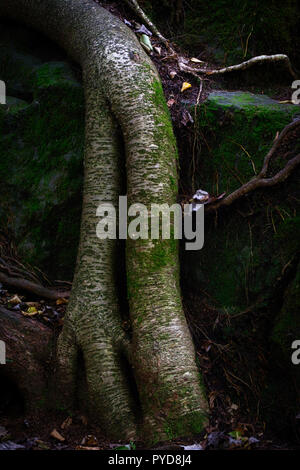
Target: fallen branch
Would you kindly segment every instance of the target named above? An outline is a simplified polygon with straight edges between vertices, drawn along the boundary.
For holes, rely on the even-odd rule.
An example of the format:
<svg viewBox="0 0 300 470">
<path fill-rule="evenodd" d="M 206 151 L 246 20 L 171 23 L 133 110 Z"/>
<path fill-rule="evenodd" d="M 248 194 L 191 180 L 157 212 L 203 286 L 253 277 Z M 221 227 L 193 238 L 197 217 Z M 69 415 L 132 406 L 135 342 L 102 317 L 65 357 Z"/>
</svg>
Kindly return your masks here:
<svg viewBox="0 0 300 470">
<path fill-rule="evenodd" d="M 135 0 L 125 0 L 131 9 L 135 12 L 137 16 L 141 18 L 145 24 L 155 36 L 157 36 L 169 49 L 169 41 L 161 34 L 157 28 L 151 21 L 139 5 L 137 1 Z"/>
<path fill-rule="evenodd" d="M 289 59 L 287 55 L 281 54 L 277 54 L 275 55 L 271 55 L 269 56 L 265 55 L 257 56 L 239 64 L 231 66 L 226 67 L 221 69 L 217 69 L 208 71 L 205 71 L 205 73 L 210 75 L 217 74 L 223 74 L 247 69 L 255 65 L 282 62 L 286 67 L 290 73 L 294 78 L 298 78 L 292 67 Z"/>
<path fill-rule="evenodd" d="M 239 64 L 234 65 L 219 69 L 207 70 L 207 68 L 198 68 L 189 66 L 185 64 L 183 59 L 181 58 L 178 59 L 178 63 L 180 70 L 190 73 L 200 73 L 208 75 L 224 74 L 232 72 L 245 70 L 255 65 L 267 64 L 274 63 L 283 63 L 286 67 L 290 74 L 295 78 L 298 77 L 293 69 L 288 56 L 284 54 L 269 55 L 271 56 L 263 55 L 254 57 L 246 61 Z"/>
<path fill-rule="evenodd" d="M 270 187 L 285 181 L 291 173 L 300 163 L 300 154 L 298 154 L 293 158 L 288 161 L 284 168 L 277 172 L 273 177 L 265 178 L 268 168 L 269 162 L 285 136 L 292 130 L 294 130 L 299 127 L 300 129 L 300 118 L 286 126 L 275 141 L 272 147 L 265 157 L 262 168 L 259 174 L 246 183 L 226 197 L 214 203 L 205 205 L 205 211 L 208 212 L 218 209 L 223 206 L 229 206 L 238 199 L 258 188 L 266 187 Z"/>
<path fill-rule="evenodd" d="M 70 296 L 70 291 L 56 291 L 33 282 L 27 280 L 23 278 L 13 277 L 8 276 L 2 272 L 0 272 L 0 282 L 1 282 L 11 287 L 18 289 L 25 290 L 34 294 L 40 297 L 49 299 L 50 300 L 56 300 L 59 298 L 66 298 Z"/>
</svg>

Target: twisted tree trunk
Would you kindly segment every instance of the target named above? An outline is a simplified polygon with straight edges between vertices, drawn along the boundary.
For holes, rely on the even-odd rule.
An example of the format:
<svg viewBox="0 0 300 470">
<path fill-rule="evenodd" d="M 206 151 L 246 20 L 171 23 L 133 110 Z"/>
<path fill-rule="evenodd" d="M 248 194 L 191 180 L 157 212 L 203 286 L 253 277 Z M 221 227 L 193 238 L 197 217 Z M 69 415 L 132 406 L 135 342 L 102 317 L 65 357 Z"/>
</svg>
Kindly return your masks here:
<svg viewBox="0 0 300 470">
<path fill-rule="evenodd" d="M 179 284 L 178 244 L 173 240 L 131 240 L 127 242 L 127 266 L 128 294 L 133 338 L 128 338 L 122 327 L 118 295 L 115 282 L 117 266 L 117 242 L 113 240 L 99 240 L 96 236 L 96 209 L 101 202 L 111 202 L 117 207 L 121 184 L 120 163 L 125 145 L 127 176 L 127 190 L 129 203 L 158 204 L 175 202 L 177 187 L 177 150 L 172 128 L 159 77 L 152 63 L 140 46 L 134 34 L 121 22 L 91 0 L 0 0 L 0 15 L 19 20 L 41 31 L 61 45 L 82 68 L 86 102 L 86 129 L 84 193 L 80 243 L 76 271 L 67 314 L 58 347 L 58 379 L 61 396 L 66 406 L 71 406 L 76 388 L 78 353 L 83 353 L 91 410 L 111 437 L 134 437 L 143 427 L 152 441 L 200 431 L 205 423 L 207 408 L 195 360 L 194 348 L 182 308 Z M 124 364 L 124 358 L 131 364 L 139 398 L 133 396 Z"/>
</svg>

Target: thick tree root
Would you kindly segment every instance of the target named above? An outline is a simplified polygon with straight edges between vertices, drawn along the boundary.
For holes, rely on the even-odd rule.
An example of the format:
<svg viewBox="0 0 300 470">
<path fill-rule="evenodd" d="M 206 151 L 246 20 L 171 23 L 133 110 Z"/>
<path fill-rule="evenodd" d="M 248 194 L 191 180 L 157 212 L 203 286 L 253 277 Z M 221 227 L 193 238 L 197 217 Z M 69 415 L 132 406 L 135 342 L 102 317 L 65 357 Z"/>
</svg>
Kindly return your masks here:
<svg viewBox="0 0 300 470">
<path fill-rule="evenodd" d="M 122 162 L 126 153 L 127 192 L 129 205 L 139 202 L 150 208 L 151 203 L 172 205 L 177 199 L 177 150 L 171 122 L 157 70 L 129 28 L 91 0 L 11 0 L 0 6 L 0 13 L 39 29 L 61 45 L 82 68 L 86 101 L 85 168 L 82 221 L 78 257 L 70 301 L 58 347 L 58 378 L 66 393 L 66 405 L 71 400 L 77 381 L 79 358 L 83 360 L 89 396 L 82 399 L 90 402 L 92 413 L 107 433 L 114 438 L 125 438 L 135 435 L 139 418 L 147 437 L 154 441 L 202 431 L 207 421 L 207 404 L 195 360 L 195 351 L 182 307 L 180 295 L 178 245 L 174 240 L 127 240 L 127 282 L 132 334 L 131 352 L 127 349 L 128 339 L 123 327 L 120 302 L 116 279 L 120 264 L 118 257 L 118 242 L 114 239 L 98 238 L 96 231 L 99 221 L 98 207 L 109 202 L 117 211 L 121 191 Z M 140 412 L 135 413 L 134 404 Z"/>
</svg>

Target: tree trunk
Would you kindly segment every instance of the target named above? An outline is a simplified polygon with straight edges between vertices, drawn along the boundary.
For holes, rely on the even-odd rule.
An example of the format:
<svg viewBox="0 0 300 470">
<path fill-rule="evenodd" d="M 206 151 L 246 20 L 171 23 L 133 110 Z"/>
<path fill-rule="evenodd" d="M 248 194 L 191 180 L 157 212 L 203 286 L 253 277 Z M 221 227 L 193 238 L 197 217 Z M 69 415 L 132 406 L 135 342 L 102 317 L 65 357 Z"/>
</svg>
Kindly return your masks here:
<svg viewBox="0 0 300 470">
<path fill-rule="evenodd" d="M 129 28 L 91 0 L 4 0 L 0 6 L 0 14 L 23 22 L 40 30 L 61 45 L 82 67 L 86 102 L 86 129 L 84 193 L 80 243 L 74 282 L 67 314 L 58 347 L 58 378 L 64 403 L 70 404 L 74 395 L 79 352 L 83 354 L 90 402 L 93 412 L 109 436 L 133 438 L 143 428 L 152 441 L 201 431 L 206 421 L 207 407 L 196 364 L 194 348 L 182 308 L 180 297 L 178 247 L 174 240 L 128 240 L 127 245 L 127 265 L 128 295 L 133 334 L 130 340 L 122 328 L 118 293 L 116 288 L 117 244 L 115 240 L 101 240 L 96 237 L 96 209 L 101 202 L 111 202 L 116 208 L 121 185 L 120 162 L 123 157 L 122 138 L 125 148 L 129 204 L 172 203 L 176 200 L 177 184 L 177 153 L 175 140 L 159 77 L 152 63 Z M 124 360 L 131 364 L 139 398 L 133 397 Z"/>
</svg>

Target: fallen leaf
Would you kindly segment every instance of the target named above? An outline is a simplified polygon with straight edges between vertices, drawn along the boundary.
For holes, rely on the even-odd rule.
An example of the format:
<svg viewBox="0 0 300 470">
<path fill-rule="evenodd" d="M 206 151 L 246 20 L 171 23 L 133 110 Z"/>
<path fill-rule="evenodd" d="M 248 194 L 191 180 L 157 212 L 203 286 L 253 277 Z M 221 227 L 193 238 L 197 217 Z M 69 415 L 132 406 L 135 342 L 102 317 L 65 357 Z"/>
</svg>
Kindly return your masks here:
<svg viewBox="0 0 300 470">
<path fill-rule="evenodd" d="M 29 317 L 34 316 L 40 313 L 43 313 L 40 311 L 39 313 L 35 307 L 31 307 L 26 311 L 21 310 L 21 312 L 23 316 L 27 316 Z"/>
<path fill-rule="evenodd" d="M 183 449 L 186 450 L 204 450 L 202 446 L 199 444 L 195 444 L 191 445 L 183 446 Z"/>
<path fill-rule="evenodd" d="M 127 26 L 132 27 L 132 23 L 126 19 L 124 19 L 124 22 Z"/>
<path fill-rule="evenodd" d="M 169 107 L 172 107 L 175 102 L 175 100 L 173 99 L 169 99 L 167 103 L 168 108 Z"/>
<path fill-rule="evenodd" d="M 93 447 L 98 446 L 98 441 L 96 437 L 97 436 L 91 435 L 86 435 L 82 440 L 81 445 L 84 446 Z"/>
<path fill-rule="evenodd" d="M 25 449 L 25 446 L 21 445 L 18 444 L 11 441 L 5 441 L 7 442 L 0 443 L 0 451 L 5 450 L 10 450 Z"/>
<path fill-rule="evenodd" d="M 33 307 L 29 307 L 27 311 L 27 314 L 32 315 L 32 314 L 36 314 L 38 313 L 38 309 L 37 311 L 36 307 L 32 306 Z"/>
<path fill-rule="evenodd" d="M 193 57 L 193 58 L 190 59 L 191 62 L 196 63 L 204 63 L 204 62 L 198 59 Z"/>
<path fill-rule="evenodd" d="M 68 299 L 64 298 L 60 298 L 56 300 L 56 305 L 66 304 L 68 303 Z"/>
<path fill-rule="evenodd" d="M 9 298 L 8 303 L 13 304 L 11 305 L 15 305 L 18 304 L 22 302 L 20 298 L 16 295 L 14 295 L 10 300 Z"/>
<path fill-rule="evenodd" d="M 49 450 L 52 448 L 47 443 L 41 440 L 38 439 L 35 441 L 39 448 L 43 449 L 44 450 Z"/>
<path fill-rule="evenodd" d="M 181 92 L 183 92 L 188 89 L 192 87 L 192 86 L 191 84 L 187 82 L 183 82 L 181 90 Z"/>
<path fill-rule="evenodd" d="M 145 34 L 142 34 L 140 38 L 140 42 L 141 44 L 147 52 L 149 52 L 153 51 L 153 49 L 149 36 Z"/>
<path fill-rule="evenodd" d="M 209 193 L 203 190 L 200 189 L 199 188 L 193 196 L 193 199 L 199 201 L 203 202 L 209 199 Z"/>
<path fill-rule="evenodd" d="M 152 36 L 152 32 L 148 29 L 146 28 L 144 24 L 142 24 L 135 32 L 140 34 L 144 34 L 148 36 Z"/>
<path fill-rule="evenodd" d="M 82 450 L 93 451 L 100 450 L 100 447 L 90 447 L 78 445 L 79 446 L 76 446 L 75 450 Z"/>
<path fill-rule="evenodd" d="M 55 428 L 50 434 L 50 436 L 61 442 L 64 442 L 65 440 L 65 439 Z"/>
<path fill-rule="evenodd" d="M 161 54 L 161 47 L 159 47 L 155 46 L 154 49 L 160 56 Z"/>
</svg>

